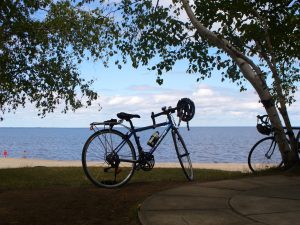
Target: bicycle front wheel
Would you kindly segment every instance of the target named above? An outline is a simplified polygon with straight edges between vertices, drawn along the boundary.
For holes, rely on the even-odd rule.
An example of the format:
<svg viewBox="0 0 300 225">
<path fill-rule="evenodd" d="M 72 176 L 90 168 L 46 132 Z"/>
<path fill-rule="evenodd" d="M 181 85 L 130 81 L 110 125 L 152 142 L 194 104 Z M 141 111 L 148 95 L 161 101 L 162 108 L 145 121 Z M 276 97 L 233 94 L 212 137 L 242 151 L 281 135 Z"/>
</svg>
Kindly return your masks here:
<svg viewBox="0 0 300 225">
<path fill-rule="evenodd" d="M 274 137 L 266 137 L 257 142 L 252 148 L 249 153 L 248 158 L 248 165 L 251 171 L 253 172 L 257 172 L 273 168 L 278 168 L 282 166 L 283 164 L 281 155 L 276 141 Z"/>
<path fill-rule="evenodd" d="M 192 164 L 190 159 L 189 152 L 188 152 L 185 144 L 181 136 L 178 131 L 179 130 L 174 129 L 172 132 L 172 135 L 177 156 L 183 171 L 186 177 L 189 181 L 192 181 L 193 179 L 193 171 Z"/>
<path fill-rule="evenodd" d="M 82 165 L 85 173 L 89 180 L 97 186 L 101 187 L 110 188 L 118 187 L 124 184 L 129 181 L 134 172 L 135 166 L 136 155 L 132 143 L 126 138 L 124 134 L 116 130 L 109 129 L 105 129 L 96 132 L 88 138 L 84 146 L 82 154 Z"/>
<path fill-rule="evenodd" d="M 300 152 L 300 129 L 299 131 L 296 138 L 297 144 L 297 148 L 299 154 Z"/>
</svg>

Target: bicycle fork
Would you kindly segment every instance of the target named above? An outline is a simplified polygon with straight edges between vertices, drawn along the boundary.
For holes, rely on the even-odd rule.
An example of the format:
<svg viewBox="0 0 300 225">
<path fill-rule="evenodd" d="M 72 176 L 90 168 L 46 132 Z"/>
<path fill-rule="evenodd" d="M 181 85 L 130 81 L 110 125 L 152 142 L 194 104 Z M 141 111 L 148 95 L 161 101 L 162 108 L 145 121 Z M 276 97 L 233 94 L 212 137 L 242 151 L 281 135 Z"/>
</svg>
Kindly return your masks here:
<svg viewBox="0 0 300 225">
<path fill-rule="evenodd" d="M 276 142 L 273 140 L 268 151 L 266 152 L 265 157 L 268 159 L 270 159 L 274 152 L 276 146 Z M 269 154 L 270 153 L 272 154 Z"/>
</svg>

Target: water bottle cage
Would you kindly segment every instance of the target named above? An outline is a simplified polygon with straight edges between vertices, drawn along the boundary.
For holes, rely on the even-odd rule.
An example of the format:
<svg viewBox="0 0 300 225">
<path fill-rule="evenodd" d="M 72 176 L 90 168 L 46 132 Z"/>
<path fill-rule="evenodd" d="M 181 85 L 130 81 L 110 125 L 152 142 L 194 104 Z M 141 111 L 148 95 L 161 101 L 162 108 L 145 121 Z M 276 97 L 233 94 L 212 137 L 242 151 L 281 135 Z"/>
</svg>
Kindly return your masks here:
<svg viewBox="0 0 300 225">
<path fill-rule="evenodd" d="M 159 132 L 156 131 L 156 132 L 152 134 L 147 143 L 150 147 L 154 147 L 157 142 L 159 139 Z"/>
</svg>

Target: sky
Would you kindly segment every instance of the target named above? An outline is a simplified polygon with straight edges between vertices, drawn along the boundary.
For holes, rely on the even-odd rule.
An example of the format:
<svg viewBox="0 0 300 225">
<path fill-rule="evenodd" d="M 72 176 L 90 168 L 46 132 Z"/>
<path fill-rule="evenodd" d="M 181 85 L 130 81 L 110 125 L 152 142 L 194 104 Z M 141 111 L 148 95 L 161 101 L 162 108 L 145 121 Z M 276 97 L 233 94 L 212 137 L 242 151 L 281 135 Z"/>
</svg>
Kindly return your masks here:
<svg viewBox="0 0 300 225">
<path fill-rule="evenodd" d="M 139 114 L 142 117 L 133 121 L 136 126 L 140 126 L 151 125 L 151 112 L 159 113 L 162 106 L 176 106 L 177 102 L 182 98 L 187 97 L 194 101 L 196 108 L 196 113 L 192 121 L 190 121 L 190 126 L 256 126 L 256 115 L 265 113 L 262 106 L 258 101 L 258 97 L 254 90 L 247 84 L 248 90 L 245 92 L 240 92 L 238 87 L 234 84 L 228 81 L 222 82 L 217 70 L 212 77 L 201 82 L 197 82 L 197 74 L 192 75 L 185 72 L 186 64 L 182 62 L 177 63 L 171 72 L 163 74 L 164 83 L 161 86 L 156 83 L 156 74 L 152 71 L 148 71 L 146 67 L 144 68 L 133 69 L 129 64 L 125 66 L 120 70 L 113 65 L 108 68 L 104 68 L 100 63 L 86 61 L 79 67 L 83 78 L 96 80 L 92 88 L 99 93 L 100 98 L 94 102 L 92 106 L 64 114 L 59 109 L 43 118 L 37 116 L 38 111 L 31 105 L 27 105 L 25 109 L 20 108 L 14 113 L 6 114 L 3 122 L 0 123 L 0 127 L 89 127 L 90 122 L 99 122 L 113 118 L 117 118 L 116 114 L 120 112 Z M 297 101 L 289 110 L 293 125 L 300 125 L 300 105 Z M 298 91 L 296 98 L 298 101 L 300 96 Z M 166 118 L 160 118 L 160 121 L 165 121 Z"/>
</svg>

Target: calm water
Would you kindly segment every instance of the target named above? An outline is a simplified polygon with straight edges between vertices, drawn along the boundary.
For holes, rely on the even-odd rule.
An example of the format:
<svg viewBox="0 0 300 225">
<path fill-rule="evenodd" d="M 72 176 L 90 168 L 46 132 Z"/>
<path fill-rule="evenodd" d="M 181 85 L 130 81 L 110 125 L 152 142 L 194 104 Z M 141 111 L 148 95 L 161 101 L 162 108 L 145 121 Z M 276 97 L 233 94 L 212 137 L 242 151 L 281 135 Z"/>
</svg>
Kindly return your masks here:
<svg viewBox="0 0 300 225">
<path fill-rule="evenodd" d="M 19 158 L 32 158 L 56 160 L 80 160 L 82 148 L 86 140 L 92 133 L 89 129 L 85 128 L 0 128 L 0 146 L 1 158 L 4 149 L 8 150 L 8 157 Z M 180 132 L 184 138 L 191 155 L 192 162 L 239 162 L 243 163 L 247 162 L 247 155 L 253 144 L 262 137 L 254 127 L 192 127 L 189 133 L 186 128 L 180 128 Z M 156 162 L 177 162 L 176 155 L 171 136 L 170 132 L 154 154 Z M 153 130 L 142 132 L 138 134 L 145 150 L 149 149 L 146 144 L 147 141 L 153 132 Z"/>
</svg>

